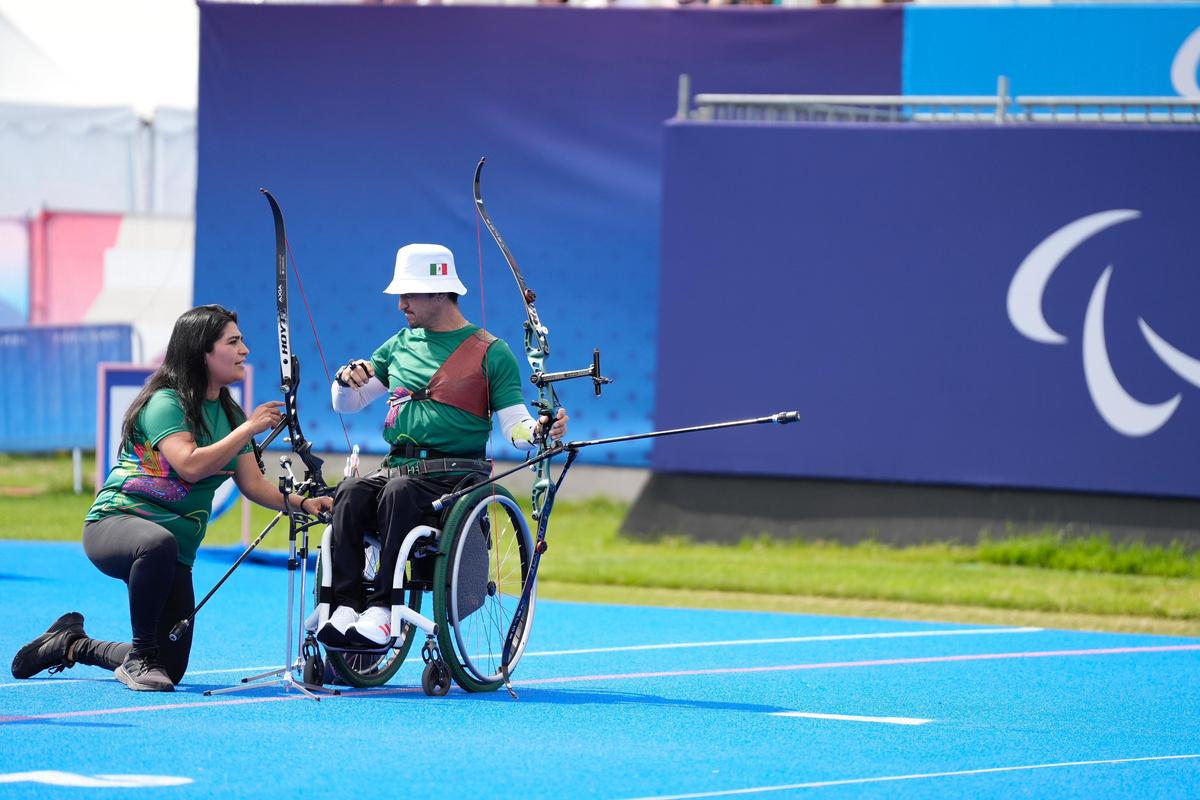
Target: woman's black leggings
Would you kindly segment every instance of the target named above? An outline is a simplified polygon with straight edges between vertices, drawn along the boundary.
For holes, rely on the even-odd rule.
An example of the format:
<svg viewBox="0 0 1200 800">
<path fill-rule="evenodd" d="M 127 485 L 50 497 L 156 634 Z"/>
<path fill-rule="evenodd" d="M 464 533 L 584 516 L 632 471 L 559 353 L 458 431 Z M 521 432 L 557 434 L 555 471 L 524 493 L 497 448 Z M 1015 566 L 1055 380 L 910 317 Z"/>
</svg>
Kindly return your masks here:
<svg viewBox="0 0 1200 800">
<path fill-rule="evenodd" d="M 76 662 L 113 669 L 120 665 L 131 650 L 144 651 L 158 649 L 160 663 L 174 684 L 181 680 L 187 668 L 194 629 L 194 624 L 175 642 L 169 641 L 168 632 L 178 621 L 187 617 L 195 607 L 191 567 L 177 562 L 178 546 L 173 535 L 159 525 L 131 515 L 117 514 L 86 523 L 83 532 L 83 545 L 87 556 L 104 574 L 127 583 L 133 637 L 131 643 L 100 641 L 88 638 L 75 644 L 73 658 Z"/>
</svg>

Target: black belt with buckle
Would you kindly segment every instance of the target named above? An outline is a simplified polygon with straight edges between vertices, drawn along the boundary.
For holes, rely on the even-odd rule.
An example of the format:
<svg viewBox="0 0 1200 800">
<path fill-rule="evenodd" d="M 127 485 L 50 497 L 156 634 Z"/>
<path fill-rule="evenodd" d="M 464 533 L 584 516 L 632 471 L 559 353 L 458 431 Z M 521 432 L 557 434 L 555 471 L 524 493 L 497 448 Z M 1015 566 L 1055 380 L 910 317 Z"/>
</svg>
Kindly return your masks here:
<svg viewBox="0 0 1200 800">
<path fill-rule="evenodd" d="M 390 468 L 409 474 L 420 474 L 469 471 L 474 472 L 491 473 L 492 463 L 485 458 L 483 453 L 466 456 L 451 454 L 414 444 L 410 442 L 392 444 L 389 454 L 390 458 L 415 459 L 411 463 Z"/>
<path fill-rule="evenodd" d="M 477 472 L 490 475 L 492 464 L 489 460 L 458 458 L 439 458 L 435 459 L 416 460 L 404 465 L 390 468 L 406 474 L 420 474 L 454 472 Z"/>
<path fill-rule="evenodd" d="M 439 459 L 474 459 L 481 460 L 485 458 L 485 453 L 481 452 L 473 454 L 450 453 L 407 442 L 390 445 L 389 457 L 394 458 Z"/>
</svg>

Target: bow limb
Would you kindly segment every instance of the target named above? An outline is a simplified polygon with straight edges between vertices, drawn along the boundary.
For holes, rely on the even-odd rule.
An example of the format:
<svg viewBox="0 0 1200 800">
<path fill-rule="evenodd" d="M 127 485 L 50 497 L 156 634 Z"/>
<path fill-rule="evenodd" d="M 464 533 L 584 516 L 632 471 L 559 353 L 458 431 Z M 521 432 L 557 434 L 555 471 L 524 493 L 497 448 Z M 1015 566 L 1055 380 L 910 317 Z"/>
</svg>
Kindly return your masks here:
<svg viewBox="0 0 1200 800">
<path fill-rule="evenodd" d="M 474 173 L 473 194 L 478 214 L 496 242 L 517 283 L 526 311 L 528 323 L 531 330 L 527 330 L 527 336 L 531 334 L 536 338 L 540 357 L 544 358 L 549 355 L 548 330 L 542 325 L 535 307 L 536 294 L 527 286 L 515 259 L 500 233 L 492 221 L 485 207 L 481 190 L 481 173 L 487 158 L 481 158 Z"/>
<path fill-rule="evenodd" d="M 266 188 L 260 189 L 269 202 L 274 222 L 276 294 L 277 312 L 276 317 L 279 347 L 280 385 L 285 405 L 281 422 L 270 433 L 261 446 L 264 450 L 283 429 L 287 430 L 291 448 L 305 465 L 305 480 L 312 482 L 315 493 L 324 494 L 330 492 L 322 474 L 323 461 L 312 452 L 311 444 L 303 434 L 297 404 L 297 391 L 300 385 L 299 372 L 299 361 L 292 352 L 289 321 L 286 230 L 282 211 L 276 199 Z M 256 454 L 262 467 L 261 450 L 256 445 Z"/>
<path fill-rule="evenodd" d="M 561 406 L 551 381 L 546 380 L 545 361 L 549 354 L 548 330 L 542 323 L 535 305 L 536 295 L 527 285 L 515 258 L 486 210 L 481 189 L 481 175 L 486 159 L 481 157 L 474 174 L 473 193 L 477 213 L 498 246 L 517 284 L 526 314 L 524 333 L 526 358 L 532 370 L 531 380 L 537 388 L 538 396 L 534 404 L 540 416 L 548 416 L 552 422 Z M 549 514 L 551 503 L 547 502 L 552 488 L 549 458 L 538 461 L 534 466 L 535 476 L 532 496 L 533 518 L 540 521 Z M 540 456 L 551 447 L 547 432 L 542 432 L 534 438 Z"/>
</svg>

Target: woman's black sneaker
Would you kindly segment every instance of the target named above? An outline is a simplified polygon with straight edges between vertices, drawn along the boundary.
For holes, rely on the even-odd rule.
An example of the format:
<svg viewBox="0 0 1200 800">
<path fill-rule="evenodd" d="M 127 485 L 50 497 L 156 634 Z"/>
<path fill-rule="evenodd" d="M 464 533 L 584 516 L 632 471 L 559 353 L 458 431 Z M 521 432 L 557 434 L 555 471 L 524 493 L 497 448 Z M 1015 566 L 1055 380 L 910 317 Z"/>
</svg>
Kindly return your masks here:
<svg viewBox="0 0 1200 800">
<path fill-rule="evenodd" d="M 12 661 L 11 671 L 14 678 L 25 679 L 47 669 L 53 674 L 74 666 L 74 662 L 69 660 L 67 654 L 71 643 L 87 636 L 83 627 L 84 617 L 78 612 L 70 612 L 57 619 L 47 631 L 20 649 Z"/>
<path fill-rule="evenodd" d="M 174 691 L 174 685 L 159 663 L 157 651 L 136 652 L 131 650 L 122 664 L 118 666 L 114 672 L 116 679 L 131 689 L 137 691 L 153 691 L 170 692 Z"/>
</svg>

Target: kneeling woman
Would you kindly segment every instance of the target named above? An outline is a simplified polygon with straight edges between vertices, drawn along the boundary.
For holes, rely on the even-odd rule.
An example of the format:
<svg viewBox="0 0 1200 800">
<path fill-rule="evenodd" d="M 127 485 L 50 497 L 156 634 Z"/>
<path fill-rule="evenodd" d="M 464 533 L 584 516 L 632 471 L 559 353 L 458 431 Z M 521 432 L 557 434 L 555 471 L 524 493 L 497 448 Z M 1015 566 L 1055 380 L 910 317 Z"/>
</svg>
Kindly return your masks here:
<svg viewBox="0 0 1200 800">
<path fill-rule="evenodd" d="M 234 313 L 213 304 L 186 311 L 175 323 L 162 366 L 152 375 L 124 417 L 121 453 L 85 520 L 82 540 L 87 557 L 104 573 L 127 583 L 133 641 L 111 642 L 88 638 L 79 612 L 64 614 L 43 634 L 22 648 L 11 663 L 14 678 L 27 678 L 46 669 L 56 672 L 79 663 L 113 669 L 116 678 L 132 690 L 171 692 L 187 670 L 194 625 L 176 642 L 169 641 L 168 630 L 194 610 L 192 566 L 209 519 L 215 490 L 232 475 L 240 491 L 253 502 L 274 509 L 283 508 L 283 494 L 260 473 L 251 444 L 254 436 L 270 429 L 281 420 L 280 401 L 261 404 L 247 417 L 233 400 L 227 386 L 244 378 L 248 352 Z M 333 499 L 290 496 L 292 506 L 310 513 L 330 510 Z"/>
</svg>

